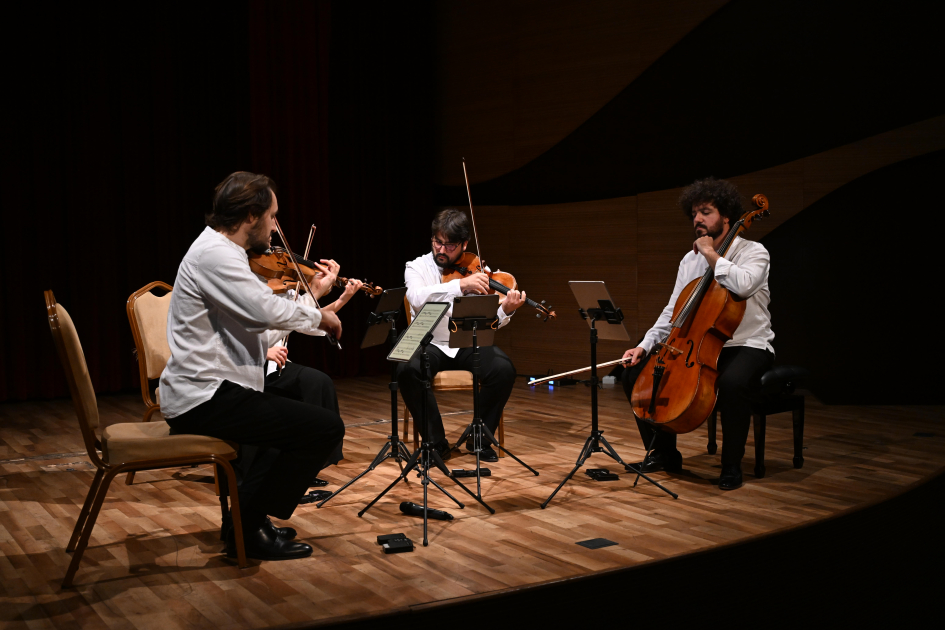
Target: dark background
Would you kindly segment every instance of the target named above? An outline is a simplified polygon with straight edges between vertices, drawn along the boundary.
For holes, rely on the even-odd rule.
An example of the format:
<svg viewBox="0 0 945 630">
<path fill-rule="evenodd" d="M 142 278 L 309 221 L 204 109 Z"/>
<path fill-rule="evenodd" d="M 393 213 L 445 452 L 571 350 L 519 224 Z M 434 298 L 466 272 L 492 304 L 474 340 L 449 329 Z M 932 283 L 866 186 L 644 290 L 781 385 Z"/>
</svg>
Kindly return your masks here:
<svg viewBox="0 0 945 630">
<path fill-rule="evenodd" d="M 437 86 L 438 41 L 459 35 L 439 32 L 450 3 L 254 2 L 164 3 L 133 7 L 30 5 L 8 10 L 2 47 L 5 64 L 0 186 L 4 244 L 0 272 L 0 402 L 65 396 L 66 388 L 43 314 L 42 290 L 50 288 L 72 314 L 83 342 L 94 386 L 99 393 L 135 390 L 139 381 L 124 304 L 129 294 L 154 279 L 173 283 L 181 256 L 201 230 L 214 185 L 236 169 L 267 173 L 278 183 L 281 221 L 294 249 L 303 249 L 309 225 L 318 225 L 311 257 L 333 257 L 342 264 L 342 274 L 393 287 L 403 284 L 403 262 L 427 251 L 427 226 L 437 203 L 462 203 L 464 190 L 434 180 L 438 111 L 449 108 Z M 927 3 L 767 2 L 731 1 L 700 23 L 588 119 L 541 155 L 508 173 L 472 186 L 476 203 L 508 207 L 605 199 L 663 190 L 708 175 L 739 176 L 945 114 L 939 83 L 944 50 L 934 14 Z M 945 165 L 941 152 L 899 162 L 847 182 L 761 239 L 772 252 L 771 291 L 778 362 L 804 364 L 814 372 L 813 391 L 828 403 L 943 403 L 945 390 L 937 385 L 942 342 L 934 329 L 938 186 Z M 341 313 L 347 344 L 342 352 L 327 348 L 324 340 L 293 334 L 290 357 L 339 377 L 387 373 L 381 347 L 362 352 L 357 348 L 372 301 L 357 295 Z M 654 281 L 653 269 L 674 269 L 683 252 L 674 241 L 657 254 L 640 252 L 639 282 Z M 525 225 L 506 237 L 542 271 L 554 257 Z M 560 284 L 567 271 L 553 269 L 543 274 Z M 520 321 L 510 335 L 529 329 Z"/>
<path fill-rule="evenodd" d="M 386 287 L 403 285 L 402 263 L 427 249 L 426 227 L 431 213 L 432 12 L 429 3 L 232 2 L 224 3 L 151 3 L 133 8 L 35 5 L 19 8 L 9 22 L 19 26 L 2 48 L 13 74 L 7 78 L 0 185 L 5 244 L 0 282 L 0 401 L 67 395 L 43 313 L 42 290 L 50 288 L 75 318 L 96 390 L 100 393 L 134 389 L 139 379 L 124 304 L 131 292 L 156 279 L 173 284 L 181 257 L 202 229 L 214 186 L 233 170 L 268 173 L 279 185 L 280 219 L 293 249 L 303 250 L 310 224 L 318 225 L 311 256 L 338 259 L 344 276 L 370 280 Z M 361 352 L 357 348 L 372 301 L 357 295 L 341 313 L 346 341 L 343 352 L 325 350 L 324 340 L 293 335 L 292 359 L 343 377 L 385 370 L 380 350 Z"/>
</svg>

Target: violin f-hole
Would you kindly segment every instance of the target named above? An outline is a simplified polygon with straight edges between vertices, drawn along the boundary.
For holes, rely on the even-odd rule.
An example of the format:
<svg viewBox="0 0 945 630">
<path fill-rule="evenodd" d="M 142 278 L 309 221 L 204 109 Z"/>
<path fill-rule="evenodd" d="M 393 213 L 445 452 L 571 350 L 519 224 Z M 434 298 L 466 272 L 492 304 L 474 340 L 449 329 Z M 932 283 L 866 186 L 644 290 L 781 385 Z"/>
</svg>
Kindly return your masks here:
<svg viewBox="0 0 945 630">
<path fill-rule="evenodd" d="M 694 343 L 692 339 L 689 339 L 687 342 L 689 346 L 689 351 L 686 358 L 685 367 L 690 368 L 696 364 L 693 362 L 689 362 L 694 348 Z"/>
</svg>

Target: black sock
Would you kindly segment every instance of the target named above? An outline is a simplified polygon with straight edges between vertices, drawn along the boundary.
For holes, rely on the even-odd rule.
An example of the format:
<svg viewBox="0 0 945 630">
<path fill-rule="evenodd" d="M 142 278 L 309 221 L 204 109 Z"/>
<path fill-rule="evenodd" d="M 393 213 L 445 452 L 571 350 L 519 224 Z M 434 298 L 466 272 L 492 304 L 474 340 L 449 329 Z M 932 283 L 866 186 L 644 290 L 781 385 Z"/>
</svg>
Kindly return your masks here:
<svg viewBox="0 0 945 630">
<path fill-rule="evenodd" d="M 242 526 L 244 533 L 250 533 L 255 531 L 262 527 L 267 516 L 266 512 L 257 508 L 248 506 L 246 507 L 241 507 Z"/>
</svg>

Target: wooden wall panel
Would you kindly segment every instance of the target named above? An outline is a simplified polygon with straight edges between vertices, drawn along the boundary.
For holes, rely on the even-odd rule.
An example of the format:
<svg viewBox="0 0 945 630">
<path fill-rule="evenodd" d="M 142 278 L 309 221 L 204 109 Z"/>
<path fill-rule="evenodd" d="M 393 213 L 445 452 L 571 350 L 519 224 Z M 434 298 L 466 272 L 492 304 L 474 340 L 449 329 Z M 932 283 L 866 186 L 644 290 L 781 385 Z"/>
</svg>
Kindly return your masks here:
<svg viewBox="0 0 945 630">
<path fill-rule="evenodd" d="M 677 188 L 622 198 L 581 203 L 532 206 L 497 206 L 477 208 L 477 220 L 489 265 L 511 271 L 531 298 L 548 300 L 558 312 L 558 321 L 545 323 L 533 317 L 534 310 L 524 307 L 497 337 L 497 343 L 510 354 L 521 374 L 556 372 L 587 365 L 589 357 L 587 325 L 579 318 L 567 280 L 604 280 L 625 314 L 628 331 L 634 344 L 651 326 L 670 297 L 679 262 L 693 242 L 692 229 L 675 204 L 682 189 Z M 773 217 L 755 224 L 745 237 L 758 240 L 815 201 L 844 184 L 877 168 L 945 147 L 945 115 L 802 159 L 753 173 L 731 177 L 748 200 L 758 191 L 768 195 Z M 598 350 L 600 361 L 618 357 L 629 345 L 601 341 Z"/>
<path fill-rule="evenodd" d="M 609 101 L 686 34 L 727 2 L 723 0 L 595 0 L 582 2 L 563 0 L 480 0 L 474 3 L 437 2 L 437 57 L 436 184 L 461 185 L 460 158 L 467 157 L 472 182 L 489 180 L 526 164 L 565 137 Z"/>
<path fill-rule="evenodd" d="M 490 268 L 506 270 L 512 273 L 529 298 L 547 301 L 558 312 L 557 320 L 545 322 L 535 317 L 536 311 L 530 307 L 522 307 L 508 326 L 499 332 L 495 341 L 511 356 L 520 374 L 534 374 L 589 362 L 588 325 L 580 318 L 575 301 L 568 284 L 568 280 L 604 280 L 614 299 L 624 312 L 629 335 L 635 340 L 637 333 L 637 273 L 636 198 L 624 198 L 583 203 L 525 207 L 487 206 L 476 208 L 477 225 L 484 248 L 483 253 Z M 623 343 L 601 341 L 598 352 L 623 352 Z"/>
</svg>

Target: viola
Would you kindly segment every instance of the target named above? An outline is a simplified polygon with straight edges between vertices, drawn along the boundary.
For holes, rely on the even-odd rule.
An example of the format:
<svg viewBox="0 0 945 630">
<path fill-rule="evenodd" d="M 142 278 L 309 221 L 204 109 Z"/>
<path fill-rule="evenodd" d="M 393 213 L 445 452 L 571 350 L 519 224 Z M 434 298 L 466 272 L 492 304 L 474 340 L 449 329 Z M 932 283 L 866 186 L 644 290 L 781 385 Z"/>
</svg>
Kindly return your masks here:
<svg viewBox="0 0 945 630">
<path fill-rule="evenodd" d="M 448 266 L 449 272 L 443 274 L 443 283 L 456 279 L 461 279 L 475 273 L 485 273 L 489 278 L 489 294 L 499 293 L 504 296 L 511 290 L 517 289 L 517 282 L 512 274 L 498 270 L 493 272 L 487 268 L 484 269 L 478 256 L 471 252 L 465 252 L 456 262 Z M 526 297 L 525 304 L 538 310 L 536 317 L 540 318 L 544 315 L 544 321 L 556 318 L 556 314 L 546 306 L 544 301 L 538 302 Z"/>
<path fill-rule="evenodd" d="M 692 431 L 703 423 L 715 407 L 717 395 L 718 359 L 724 343 L 732 338 L 744 315 L 747 302 L 723 287 L 714 278 L 713 268 L 709 267 L 703 277 L 693 280 L 682 291 L 674 307 L 670 333 L 654 347 L 648 358 L 647 368 L 641 372 L 634 385 L 631 396 L 631 405 L 635 417 L 652 423 L 676 434 Z M 767 198 L 759 194 L 752 199 L 759 208 L 745 213 L 732 227 L 716 252 L 723 257 L 738 234 L 747 229 L 755 219 L 769 216 Z"/>
<path fill-rule="evenodd" d="M 320 273 L 316 267 L 314 262 L 296 254 L 291 255 L 282 247 L 274 246 L 262 254 L 249 253 L 249 267 L 259 275 L 267 279 L 267 284 L 274 293 L 284 293 L 291 289 L 297 290 L 299 282 L 299 275 L 291 261 L 294 259 L 307 283 L 311 284 Z M 376 286 L 372 283 L 363 282 L 360 290 L 372 298 L 382 293 L 384 288 Z M 334 281 L 334 286 L 345 288 L 349 282 L 349 278 L 339 277 Z"/>
</svg>

